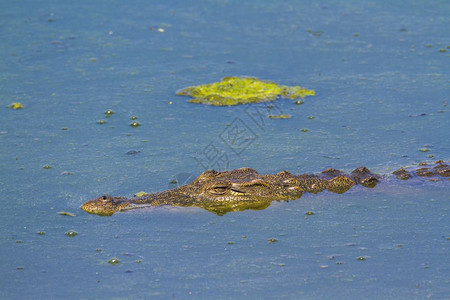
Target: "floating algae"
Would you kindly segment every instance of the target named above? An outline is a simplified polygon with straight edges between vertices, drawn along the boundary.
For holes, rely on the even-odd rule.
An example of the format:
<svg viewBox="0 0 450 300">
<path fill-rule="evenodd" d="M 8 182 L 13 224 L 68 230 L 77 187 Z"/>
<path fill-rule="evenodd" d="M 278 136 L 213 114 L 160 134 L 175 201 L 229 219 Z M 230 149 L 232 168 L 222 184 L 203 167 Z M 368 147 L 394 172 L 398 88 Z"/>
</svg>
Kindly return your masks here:
<svg viewBox="0 0 450 300">
<path fill-rule="evenodd" d="M 19 102 L 14 102 L 7 106 L 8 108 L 17 109 L 15 110 L 20 109 L 24 108 L 24 106 Z"/>
<path fill-rule="evenodd" d="M 218 106 L 225 106 L 252 103 L 273 101 L 280 97 L 291 99 L 303 98 L 307 96 L 311 96 L 315 95 L 315 91 L 306 89 L 300 86 L 293 86 L 279 85 L 274 82 L 262 80 L 252 77 L 225 77 L 222 81 L 203 85 L 187 87 L 176 92 L 177 95 L 188 96 L 194 97 L 188 102 L 195 103 L 201 103 Z"/>
<path fill-rule="evenodd" d="M 276 119 L 286 119 L 291 118 L 291 115 L 282 114 L 278 115 L 273 115 L 269 114 L 268 116 L 267 114 L 267 118 Z"/>
</svg>

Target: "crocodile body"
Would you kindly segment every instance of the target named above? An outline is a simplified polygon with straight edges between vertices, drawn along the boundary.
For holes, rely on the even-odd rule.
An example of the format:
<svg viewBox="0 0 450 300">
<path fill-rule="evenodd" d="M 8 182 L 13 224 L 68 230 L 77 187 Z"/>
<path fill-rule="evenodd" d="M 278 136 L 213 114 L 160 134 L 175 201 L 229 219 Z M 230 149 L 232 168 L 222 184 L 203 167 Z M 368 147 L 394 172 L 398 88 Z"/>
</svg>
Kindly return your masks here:
<svg viewBox="0 0 450 300">
<path fill-rule="evenodd" d="M 365 167 L 360 167 L 348 174 L 335 169 L 328 169 L 320 173 L 311 175 L 306 174 L 294 175 L 287 171 L 274 174 L 263 175 L 250 168 L 244 168 L 221 172 L 210 170 L 204 172 L 192 182 L 174 189 L 132 198 L 104 196 L 85 202 L 81 208 L 89 213 L 105 216 L 111 216 L 116 212 L 145 207 L 165 205 L 192 207 L 200 207 L 220 215 L 233 211 L 240 211 L 248 209 L 263 209 L 269 206 L 273 200 L 294 200 L 299 198 L 305 193 L 316 193 L 326 190 L 336 193 L 343 193 L 356 185 L 361 185 L 368 188 L 373 188 L 382 178 L 387 177 L 374 174 Z M 402 168 L 394 172 L 395 177 L 402 180 L 420 177 L 435 181 L 450 177 L 450 166 L 442 161 L 437 161 L 432 165 L 421 164 L 419 168 L 411 170 Z"/>
</svg>

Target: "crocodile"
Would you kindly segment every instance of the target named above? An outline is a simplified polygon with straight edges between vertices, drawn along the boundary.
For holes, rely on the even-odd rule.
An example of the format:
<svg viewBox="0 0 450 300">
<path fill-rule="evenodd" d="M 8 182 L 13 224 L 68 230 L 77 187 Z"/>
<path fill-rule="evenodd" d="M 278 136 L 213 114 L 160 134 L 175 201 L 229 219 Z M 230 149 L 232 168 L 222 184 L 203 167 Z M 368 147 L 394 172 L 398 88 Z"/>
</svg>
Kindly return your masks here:
<svg viewBox="0 0 450 300">
<path fill-rule="evenodd" d="M 243 168 L 220 172 L 212 170 L 207 170 L 190 183 L 173 189 L 151 194 L 145 194 L 141 196 L 130 198 L 104 195 L 84 203 L 80 208 L 89 213 L 104 216 L 110 216 L 115 213 L 139 208 L 166 205 L 189 207 L 199 207 L 219 215 L 234 211 L 241 211 L 249 209 L 266 209 L 272 201 L 285 201 L 298 199 L 305 193 L 316 193 L 326 190 L 335 193 L 344 193 L 357 184 L 367 188 L 374 188 L 381 179 L 388 177 L 372 173 L 367 167 L 360 167 L 347 174 L 337 169 L 329 168 L 317 174 L 308 174 L 294 175 L 287 171 L 264 175 L 251 168 Z M 417 169 L 401 168 L 393 172 L 393 176 L 402 180 L 428 177 L 429 180 L 436 181 L 446 178 L 450 181 L 450 166 L 441 160 L 435 162 L 431 165 L 422 162 Z"/>
</svg>

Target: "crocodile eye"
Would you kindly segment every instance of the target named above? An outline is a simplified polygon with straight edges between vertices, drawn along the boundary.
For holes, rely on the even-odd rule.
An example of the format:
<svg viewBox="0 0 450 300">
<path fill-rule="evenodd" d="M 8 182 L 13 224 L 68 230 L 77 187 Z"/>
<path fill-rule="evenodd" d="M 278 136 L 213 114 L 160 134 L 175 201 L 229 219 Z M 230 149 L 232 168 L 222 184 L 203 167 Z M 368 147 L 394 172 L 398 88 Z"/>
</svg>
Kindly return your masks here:
<svg viewBox="0 0 450 300">
<path fill-rule="evenodd" d="M 216 194 L 220 195 L 225 193 L 228 189 L 230 187 L 226 186 L 214 186 L 210 191 L 215 194 Z"/>
<path fill-rule="evenodd" d="M 102 200 L 102 202 L 106 202 L 109 201 L 109 197 L 105 195 L 103 195 L 103 197 L 102 195 L 100 199 Z"/>
</svg>

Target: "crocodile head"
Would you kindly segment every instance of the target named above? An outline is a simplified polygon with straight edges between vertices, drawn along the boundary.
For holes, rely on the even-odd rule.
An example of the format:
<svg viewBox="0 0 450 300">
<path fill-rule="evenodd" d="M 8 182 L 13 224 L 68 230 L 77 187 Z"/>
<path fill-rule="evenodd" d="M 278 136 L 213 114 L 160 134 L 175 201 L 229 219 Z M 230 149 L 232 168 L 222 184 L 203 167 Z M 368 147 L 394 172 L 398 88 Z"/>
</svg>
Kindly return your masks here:
<svg viewBox="0 0 450 300">
<path fill-rule="evenodd" d="M 236 170 L 220 172 L 209 170 L 204 172 L 194 181 L 190 184 L 184 186 L 185 189 L 194 193 L 199 199 L 207 201 L 222 201 L 226 202 L 233 201 L 240 201 L 273 200 L 282 200 L 295 199 L 301 196 L 303 191 L 298 185 L 296 177 L 288 172 L 284 171 L 274 175 L 260 175 L 256 170 L 249 168 L 236 169 Z"/>
<path fill-rule="evenodd" d="M 104 216 L 112 216 L 115 212 L 125 208 L 130 204 L 125 197 L 115 197 L 104 195 L 94 199 L 86 202 L 80 207 L 85 211 L 89 213 Z"/>
<path fill-rule="evenodd" d="M 171 190 L 161 192 L 128 199 L 124 197 L 103 196 L 86 202 L 81 208 L 88 213 L 109 216 L 117 212 L 147 206 L 155 206 L 167 204 L 178 206 L 193 206 L 200 207 L 217 214 L 223 214 L 230 211 L 239 211 L 247 209 L 261 209 L 269 206 L 272 200 L 288 200 L 297 199 L 305 192 L 299 185 L 298 179 L 289 172 L 284 171 L 274 175 L 261 175 L 251 168 L 241 168 L 236 170 L 220 172 L 210 170 L 203 172 L 200 176 L 190 183 Z"/>
</svg>

